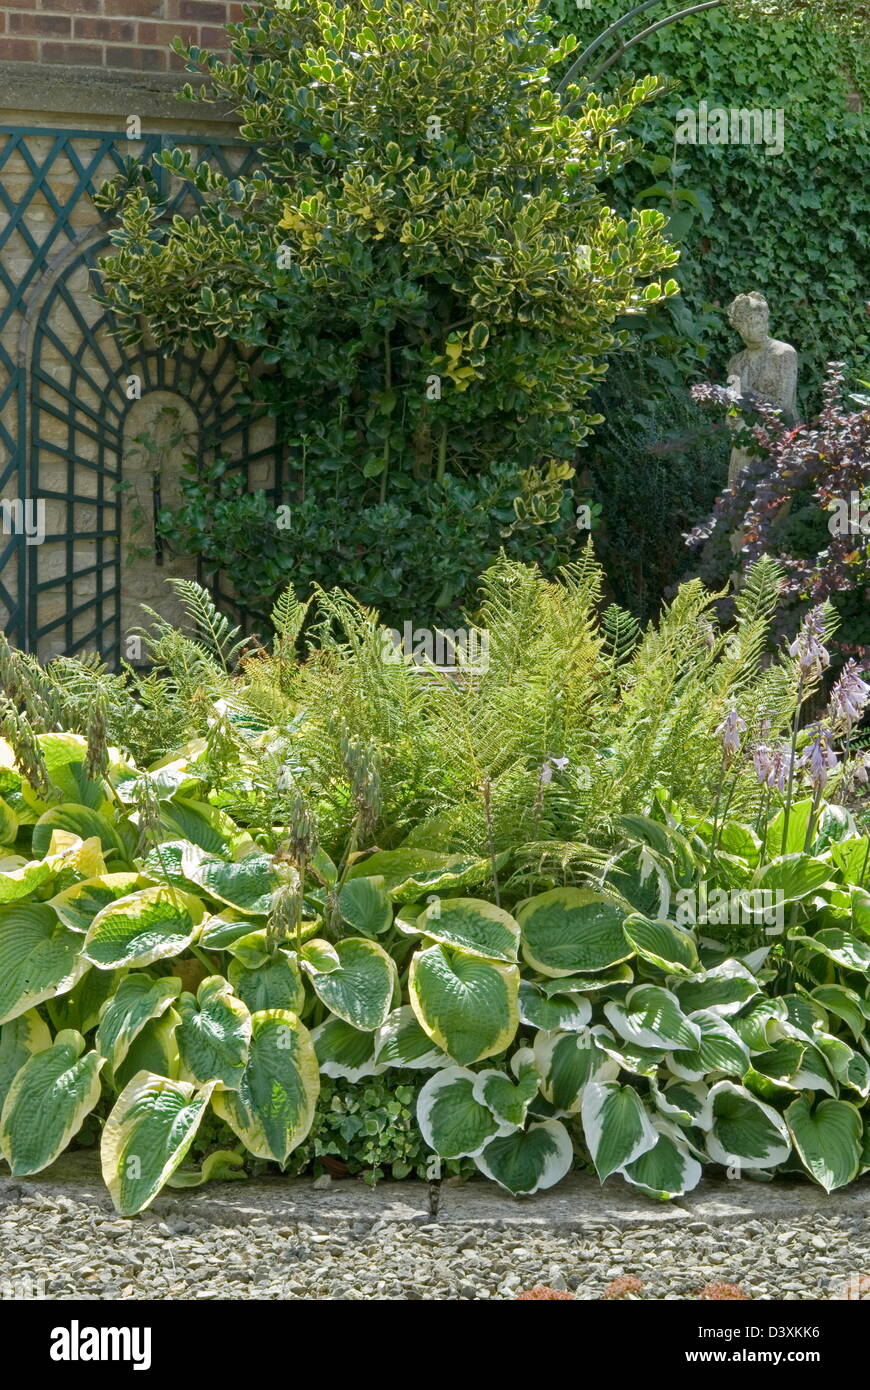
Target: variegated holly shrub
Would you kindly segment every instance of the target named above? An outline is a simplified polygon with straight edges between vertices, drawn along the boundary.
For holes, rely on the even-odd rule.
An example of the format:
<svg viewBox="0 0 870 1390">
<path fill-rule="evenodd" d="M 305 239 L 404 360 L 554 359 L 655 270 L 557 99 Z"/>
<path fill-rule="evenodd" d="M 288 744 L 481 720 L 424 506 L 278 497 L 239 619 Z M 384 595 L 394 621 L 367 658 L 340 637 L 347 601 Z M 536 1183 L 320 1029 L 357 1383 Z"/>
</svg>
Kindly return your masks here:
<svg viewBox="0 0 870 1390">
<path fill-rule="evenodd" d="M 489 587 L 490 669 L 462 680 L 381 662 L 376 619 L 364 613 L 339 640 L 323 622 L 304 662 L 279 647 L 223 676 L 204 642 L 176 639 L 175 693 L 196 662 L 205 733 L 142 769 L 125 748 L 97 736 L 112 678 L 92 688 L 89 733 L 32 728 L 58 712 L 33 663 L 4 656 L 5 690 L 15 686 L 26 715 L 5 718 L 0 778 L 0 1151 L 15 1176 L 44 1170 L 86 1125 L 99 1130 L 104 1179 L 121 1213 L 142 1211 L 167 1182 L 189 1184 L 239 1171 L 247 1154 L 285 1168 L 312 1128 L 322 1076 L 365 1087 L 370 1077 L 420 1076 L 417 1123 L 431 1154 L 429 1176 L 460 1159 L 517 1195 L 554 1185 L 575 1165 L 622 1178 L 657 1199 L 677 1197 L 697 1184 L 705 1166 L 752 1178 L 802 1171 L 830 1191 L 870 1168 L 866 1105 L 870 1091 L 870 854 L 856 722 L 870 690 L 853 672 L 842 677 L 824 730 L 799 729 L 800 705 L 823 663 L 818 613 L 792 651 L 765 665 L 760 637 L 771 605 L 744 591 L 739 626 L 720 636 L 696 585 L 630 653 L 609 645 L 586 574 L 555 587 L 510 566 Z M 549 675 L 517 713 L 509 701 L 510 673 L 523 668 L 516 604 Z M 228 1138 L 197 1170 L 184 1165 L 206 1113 Z M 362 738 L 365 718 L 385 720 L 376 748 Z M 410 724 L 427 755 L 415 766 Z M 471 763 L 450 762 L 451 736 Z M 847 719 L 842 761 L 832 740 Z M 382 681 L 391 682 L 392 706 L 379 704 Z"/>
</svg>

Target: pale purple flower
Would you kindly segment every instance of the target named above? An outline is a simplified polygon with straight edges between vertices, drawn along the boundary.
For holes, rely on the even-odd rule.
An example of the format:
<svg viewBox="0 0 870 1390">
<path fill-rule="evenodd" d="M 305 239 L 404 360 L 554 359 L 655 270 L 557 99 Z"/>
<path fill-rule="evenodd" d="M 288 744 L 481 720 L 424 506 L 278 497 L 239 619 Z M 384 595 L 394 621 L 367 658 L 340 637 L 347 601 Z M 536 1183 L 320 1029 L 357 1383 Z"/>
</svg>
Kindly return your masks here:
<svg viewBox="0 0 870 1390">
<path fill-rule="evenodd" d="M 784 743 L 773 747 L 763 744 L 757 745 L 753 750 L 753 762 L 759 782 L 767 787 L 783 792 L 787 787 L 791 755 L 789 744 Z"/>
<path fill-rule="evenodd" d="M 832 745 L 831 735 L 827 730 L 819 729 L 801 756 L 799 762 L 808 772 L 814 787 L 817 791 L 822 789 L 827 782 L 829 773 L 838 767 L 837 755 Z"/>
<path fill-rule="evenodd" d="M 854 782 L 867 785 L 870 780 L 870 751 L 867 751 L 857 757 L 853 763 L 852 768 L 852 774 Z"/>
<path fill-rule="evenodd" d="M 851 658 L 846 664 L 831 693 L 830 710 L 830 717 L 835 724 L 844 726 L 849 730 L 860 721 L 870 698 L 870 686 L 861 677 L 856 662 Z"/>
<path fill-rule="evenodd" d="M 741 735 L 745 732 L 747 727 L 737 710 L 732 708 L 715 732 L 721 738 L 725 755 L 729 757 L 735 755 L 739 752 L 741 743 Z"/>
<path fill-rule="evenodd" d="M 541 768 L 540 783 L 544 787 L 551 783 L 554 770 L 561 771 L 565 770 L 569 764 L 569 759 L 566 757 L 557 757 L 550 755 L 545 760 Z"/>
<path fill-rule="evenodd" d="M 813 608 L 807 615 L 803 622 L 796 638 L 789 648 L 789 655 L 797 660 L 800 672 L 805 680 L 818 677 L 830 662 L 830 656 L 822 641 L 825 633 L 825 617 L 824 608 L 820 605 Z"/>
</svg>

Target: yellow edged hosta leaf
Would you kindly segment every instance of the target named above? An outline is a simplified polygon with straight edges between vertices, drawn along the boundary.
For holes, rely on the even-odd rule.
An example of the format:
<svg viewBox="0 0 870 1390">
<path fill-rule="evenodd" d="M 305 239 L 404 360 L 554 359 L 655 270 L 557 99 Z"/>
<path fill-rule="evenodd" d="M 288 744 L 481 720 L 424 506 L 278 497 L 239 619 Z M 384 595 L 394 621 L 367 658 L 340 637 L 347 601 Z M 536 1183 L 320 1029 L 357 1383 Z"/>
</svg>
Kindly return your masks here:
<svg viewBox="0 0 870 1390">
<path fill-rule="evenodd" d="M 9 1163 L 13 1176 L 23 1176 L 39 1172 L 54 1161 L 78 1131 L 100 1096 L 100 1072 L 105 1060 L 92 1050 L 82 1057 L 86 1043 L 80 1034 L 70 1029 L 59 1033 L 53 1045 L 31 1057 L 16 1075 L 9 1089 L 0 1114 L 0 1149 Z"/>
<path fill-rule="evenodd" d="M 43 903 L 14 903 L 0 907 L 0 1023 L 5 1023 L 48 999 L 70 991 L 89 968 L 89 963 L 79 954 L 83 938 L 62 925 L 52 907 Z"/>
<path fill-rule="evenodd" d="M 132 1215 L 146 1208 L 182 1162 L 192 1143 L 213 1091 L 214 1083 L 199 1087 L 189 1083 L 177 1081 L 144 1070 L 137 1073 L 124 1088 L 106 1122 L 101 1140 L 101 1161 L 103 1177 L 116 1209 L 123 1215 Z"/>
<path fill-rule="evenodd" d="M 213 1103 L 214 1110 L 233 1130 L 253 1155 L 284 1164 L 292 1151 L 305 1139 L 312 1125 L 320 1086 L 318 1061 L 311 1035 L 295 1014 L 286 1010 L 272 1009 L 253 1013 L 251 1021 L 252 1028 L 248 1060 L 237 1091 L 215 1091 Z"/>
<path fill-rule="evenodd" d="M 159 959 L 180 954 L 196 936 L 198 926 L 204 915 L 203 905 L 199 899 L 167 885 L 153 885 L 110 903 L 95 916 L 87 932 L 82 948 L 83 955 L 98 968 L 109 969 L 125 965 L 145 966 Z"/>
</svg>

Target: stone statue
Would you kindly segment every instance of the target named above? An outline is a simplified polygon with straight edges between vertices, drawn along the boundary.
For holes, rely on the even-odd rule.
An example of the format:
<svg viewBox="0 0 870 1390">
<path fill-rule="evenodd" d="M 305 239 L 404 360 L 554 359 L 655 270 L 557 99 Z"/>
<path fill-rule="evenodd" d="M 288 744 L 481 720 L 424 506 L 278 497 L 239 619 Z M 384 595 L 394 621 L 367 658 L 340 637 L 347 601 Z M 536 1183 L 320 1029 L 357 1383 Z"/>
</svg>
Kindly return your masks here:
<svg viewBox="0 0 870 1390">
<path fill-rule="evenodd" d="M 769 336 L 769 306 L 764 296 L 757 291 L 737 296 L 728 309 L 728 321 L 743 340 L 746 348 L 733 356 L 727 364 L 728 386 L 735 396 L 753 394 L 772 404 L 782 411 L 787 423 L 795 423 L 797 407 L 798 356 L 793 346 Z M 736 448 L 731 450 L 728 479 L 730 486 L 753 456 L 751 451 Z"/>
</svg>

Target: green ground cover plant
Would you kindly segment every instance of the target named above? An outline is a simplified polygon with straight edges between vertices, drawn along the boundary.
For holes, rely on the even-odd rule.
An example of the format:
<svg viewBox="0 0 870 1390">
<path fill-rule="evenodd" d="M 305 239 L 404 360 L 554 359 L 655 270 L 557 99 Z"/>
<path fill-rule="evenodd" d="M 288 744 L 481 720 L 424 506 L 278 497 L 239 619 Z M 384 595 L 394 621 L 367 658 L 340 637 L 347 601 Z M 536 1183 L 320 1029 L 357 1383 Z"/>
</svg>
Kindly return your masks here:
<svg viewBox="0 0 870 1390">
<path fill-rule="evenodd" d="M 484 577 L 479 618 L 488 660 L 451 674 L 398 655 L 377 616 L 340 592 L 316 592 L 311 613 L 290 593 L 276 606 L 274 647 L 253 652 L 197 586 L 175 581 L 199 625 L 195 638 L 153 622 L 151 675 L 109 676 L 94 666 L 0 653 L 5 697 L 0 748 L 0 1150 L 16 1176 L 41 1171 L 85 1128 L 99 1142 L 105 1183 L 122 1214 L 142 1211 L 168 1181 L 182 1185 L 238 1174 L 253 1158 L 292 1172 L 306 1141 L 331 1154 L 330 1117 L 373 1141 L 360 1166 L 421 1162 L 406 1120 L 411 1098 L 430 1177 L 459 1163 L 520 1195 L 554 1184 L 577 1164 L 666 1200 L 690 1190 L 709 1164 L 754 1178 L 801 1171 L 830 1191 L 870 1168 L 865 1106 L 870 1094 L 870 838 L 863 795 L 870 760 L 858 732 L 870 689 L 855 667 L 843 671 L 822 718 L 802 729 L 800 715 L 824 676 L 832 613 L 815 608 L 790 646 L 771 657 L 766 646 L 782 576 L 768 560 L 751 570 L 729 631 L 718 630 L 710 596 L 697 580 L 683 587 L 657 627 L 641 632 L 625 614 L 601 606 L 602 575 L 589 554 L 555 584 L 505 558 Z M 184 738 L 145 766 L 129 746 L 154 728 L 134 707 L 162 689 L 165 724 Z M 377 1113 L 394 1105 L 405 1140 L 389 1149 Z M 218 1122 L 227 1146 L 195 1146 L 200 1125 Z"/>
</svg>

